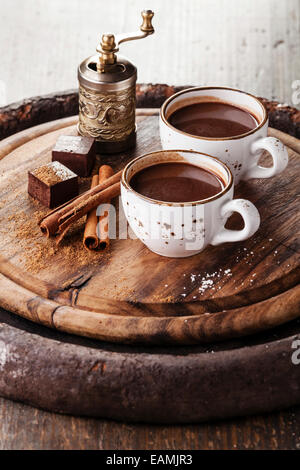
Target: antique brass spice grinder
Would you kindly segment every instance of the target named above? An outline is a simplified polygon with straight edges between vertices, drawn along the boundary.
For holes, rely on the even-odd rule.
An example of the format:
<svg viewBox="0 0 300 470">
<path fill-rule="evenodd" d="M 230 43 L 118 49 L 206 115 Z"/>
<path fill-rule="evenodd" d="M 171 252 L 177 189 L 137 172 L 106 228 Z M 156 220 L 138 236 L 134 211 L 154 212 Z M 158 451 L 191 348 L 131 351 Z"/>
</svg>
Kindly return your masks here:
<svg viewBox="0 0 300 470">
<path fill-rule="evenodd" d="M 123 57 L 115 54 L 119 51 L 120 44 L 124 42 L 144 38 L 155 32 L 152 24 L 153 12 L 145 9 L 142 13 L 143 21 L 139 31 L 134 33 L 115 35 L 109 33 L 103 34 L 101 42 L 96 49 L 99 54 L 88 58 L 81 63 L 78 69 L 79 89 L 79 133 L 83 136 L 90 136 L 97 140 L 98 151 L 110 153 L 123 151 L 135 145 L 136 136 L 135 112 L 136 102 L 136 89 L 137 69 L 133 64 Z"/>
</svg>

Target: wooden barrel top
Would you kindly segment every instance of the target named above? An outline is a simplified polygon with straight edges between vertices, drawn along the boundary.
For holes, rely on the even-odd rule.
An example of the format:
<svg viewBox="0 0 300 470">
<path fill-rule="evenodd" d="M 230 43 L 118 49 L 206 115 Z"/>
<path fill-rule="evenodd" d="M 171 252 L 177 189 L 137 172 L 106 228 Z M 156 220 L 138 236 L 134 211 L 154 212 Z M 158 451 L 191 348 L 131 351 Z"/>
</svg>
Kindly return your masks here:
<svg viewBox="0 0 300 470">
<path fill-rule="evenodd" d="M 258 238 L 254 245 L 244 246 L 243 272 L 248 280 L 246 295 L 242 295 L 241 282 L 236 290 L 229 275 L 215 302 L 207 289 L 196 304 L 212 309 L 210 315 L 192 313 L 197 334 L 191 341 L 209 341 L 212 327 L 216 329 L 219 342 L 192 346 L 152 346 L 114 344 L 65 333 L 63 322 L 59 322 L 55 312 L 61 311 L 65 319 L 69 318 L 67 330 L 75 332 L 70 320 L 76 319 L 76 333 L 90 334 L 81 330 L 81 308 L 72 310 L 74 317 L 67 316 L 72 305 L 60 306 L 66 302 L 65 292 L 73 299 L 88 286 L 89 278 L 76 278 L 63 289 L 51 291 L 52 284 L 37 272 L 22 269 L 26 262 L 22 237 L 20 243 L 20 265 L 14 261 L 18 258 L 1 259 L 0 291 L 1 305 L 14 313 L 0 308 L 0 395 L 56 412 L 103 417 L 131 421 L 180 423 L 191 422 L 269 411 L 297 404 L 300 400 L 300 369 L 291 360 L 299 334 L 300 319 L 294 319 L 299 313 L 298 291 L 296 226 L 298 219 L 290 201 L 297 196 L 293 182 L 299 174 L 289 172 L 295 166 L 289 167 L 285 177 L 267 192 L 272 202 L 267 209 L 264 203 L 264 181 L 247 196 L 260 207 L 261 215 L 265 218 L 264 229 L 268 244 L 262 245 Z M 9 173 L 14 175 L 13 182 L 22 175 L 30 157 L 26 151 L 33 144 L 32 137 L 40 142 L 64 131 L 61 126 L 73 125 L 74 119 L 60 120 L 76 113 L 78 97 L 76 92 L 65 92 L 28 100 L 0 109 L 0 139 L 45 121 L 45 125 L 17 135 L 0 144 L 5 153 L 20 154 L 14 164 L 11 155 L 0 162 L 0 166 L 7 165 Z M 272 126 L 300 137 L 298 110 L 263 100 L 269 110 Z M 147 107 L 159 107 L 164 99 L 175 91 L 174 87 L 145 85 L 137 87 L 138 104 Z M 175 319 L 181 320 L 187 301 L 154 303 L 147 312 L 149 317 L 166 322 L 160 310 L 162 304 Z M 293 166 L 300 151 L 298 140 L 274 130 L 269 131 L 287 142 Z M 268 330 L 236 339 L 222 341 L 222 337 L 238 336 L 267 328 Z M 220 311 L 220 302 L 238 302 L 226 312 Z M 139 119 L 155 120 L 152 110 L 147 110 Z M 255 246 L 260 247 L 259 255 L 254 265 L 251 252 Z M 25 180 L 21 178 L 18 190 L 25 195 Z M 178 343 L 178 336 L 173 333 L 165 341 Z M 145 320 L 145 306 L 134 318 Z M 251 282 L 253 273 L 259 269 L 260 280 Z M 124 299 L 125 290 L 118 290 L 113 291 Z M 119 310 L 117 315 L 118 321 L 127 316 Z M 261 263 L 269 262 L 268 269 L 260 270 Z M 150 336 L 152 341 L 161 344 L 161 338 Z M 49 151 L 44 146 L 37 154 L 45 152 L 44 159 Z M 201 323 L 202 318 L 209 318 L 211 323 Z M 233 246 L 231 260 L 239 246 Z M 10 197 L 11 191 L 8 183 L 6 195 Z M 236 188 L 244 195 L 246 188 Z M 221 247 L 219 262 L 224 254 Z M 61 118 L 58 122 L 46 122 Z M 276 209 L 277 217 L 270 209 Z M 152 292 L 146 291 L 149 299 Z M 176 278 L 175 287 L 180 285 Z M 98 312 L 88 309 L 93 314 Z"/>
<path fill-rule="evenodd" d="M 250 337 L 207 345 L 167 347 L 150 347 L 107 343 L 67 334 L 47 328 L 0 309 L 0 395 L 4 397 L 54 412 L 114 419 L 122 421 L 160 423 L 191 423 L 266 412 L 289 407 L 300 403 L 300 367 L 292 362 L 293 347 L 299 339 L 299 320 Z"/>
</svg>

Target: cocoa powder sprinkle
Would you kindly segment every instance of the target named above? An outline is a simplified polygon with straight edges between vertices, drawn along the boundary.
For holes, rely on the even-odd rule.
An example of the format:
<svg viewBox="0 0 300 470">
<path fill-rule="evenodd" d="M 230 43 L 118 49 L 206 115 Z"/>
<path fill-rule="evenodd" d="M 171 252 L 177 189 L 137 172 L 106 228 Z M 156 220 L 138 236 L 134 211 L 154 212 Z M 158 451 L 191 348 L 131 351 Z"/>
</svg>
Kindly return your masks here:
<svg viewBox="0 0 300 470">
<path fill-rule="evenodd" d="M 40 167 L 32 171 L 32 174 L 41 181 L 47 185 L 50 186 L 75 177 L 78 176 L 70 170 L 59 162 L 56 161 Z"/>
</svg>

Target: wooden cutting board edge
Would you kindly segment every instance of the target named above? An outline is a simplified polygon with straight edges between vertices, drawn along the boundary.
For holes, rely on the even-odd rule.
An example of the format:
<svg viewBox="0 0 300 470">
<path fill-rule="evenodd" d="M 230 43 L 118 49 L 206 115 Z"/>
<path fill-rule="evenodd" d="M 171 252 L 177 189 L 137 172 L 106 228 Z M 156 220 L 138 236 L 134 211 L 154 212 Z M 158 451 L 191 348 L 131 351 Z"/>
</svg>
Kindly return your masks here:
<svg viewBox="0 0 300 470">
<path fill-rule="evenodd" d="M 75 308 L 40 296 L 16 284 L 1 274 L 0 279 L 0 306 L 31 321 L 65 332 L 111 342 L 147 344 L 195 344 L 220 341 L 252 334 L 269 329 L 287 322 L 299 317 L 300 286 L 299 285 L 275 297 L 246 307 L 210 314 L 176 317 L 142 317 L 114 315 Z"/>
</svg>

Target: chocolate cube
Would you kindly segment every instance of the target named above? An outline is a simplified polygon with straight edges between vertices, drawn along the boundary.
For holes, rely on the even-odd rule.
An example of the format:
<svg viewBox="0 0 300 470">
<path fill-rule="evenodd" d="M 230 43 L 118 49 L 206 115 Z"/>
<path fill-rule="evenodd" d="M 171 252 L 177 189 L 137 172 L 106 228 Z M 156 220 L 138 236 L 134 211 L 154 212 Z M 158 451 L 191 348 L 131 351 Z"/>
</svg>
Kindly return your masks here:
<svg viewBox="0 0 300 470">
<path fill-rule="evenodd" d="M 52 161 L 59 161 L 79 176 L 84 177 L 89 176 L 94 165 L 96 153 L 96 148 L 95 141 L 92 137 L 72 136 L 60 136 L 57 141 L 52 153 Z"/>
<path fill-rule="evenodd" d="M 40 201 L 43 205 L 50 208 L 54 208 L 70 200 L 77 196 L 79 192 L 78 181 L 78 176 L 59 162 L 52 162 L 28 172 L 28 193 L 33 197 Z"/>
</svg>

